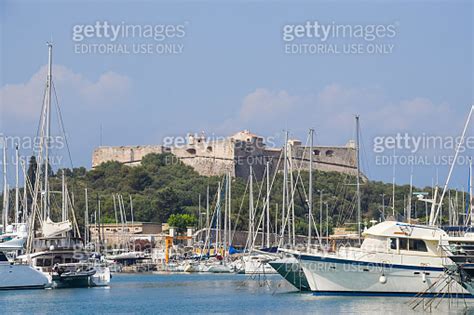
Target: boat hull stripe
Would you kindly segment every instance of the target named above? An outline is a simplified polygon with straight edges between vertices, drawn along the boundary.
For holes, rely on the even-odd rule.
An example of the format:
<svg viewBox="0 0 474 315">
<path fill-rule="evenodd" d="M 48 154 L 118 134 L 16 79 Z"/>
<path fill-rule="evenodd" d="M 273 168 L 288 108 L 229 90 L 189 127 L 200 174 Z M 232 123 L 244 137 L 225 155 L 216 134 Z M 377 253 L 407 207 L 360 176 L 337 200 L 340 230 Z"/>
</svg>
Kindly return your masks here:
<svg viewBox="0 0 474 315">
<path fill-rule="evenodd" d="M 304 255 L 294 255 L 298 259 L 309 261 L 317 261 L 329 263 L 346 264 L 377 267 L 389 268 L 408 269 L 412 270 L 433 271 L 441 271 L 439 272 L 445 271 L 443 267 L 418 266 L 410 265 L 391 264 L 372 262 L 351 260 L 327 257 L 314 256 Z"/>
</svg>

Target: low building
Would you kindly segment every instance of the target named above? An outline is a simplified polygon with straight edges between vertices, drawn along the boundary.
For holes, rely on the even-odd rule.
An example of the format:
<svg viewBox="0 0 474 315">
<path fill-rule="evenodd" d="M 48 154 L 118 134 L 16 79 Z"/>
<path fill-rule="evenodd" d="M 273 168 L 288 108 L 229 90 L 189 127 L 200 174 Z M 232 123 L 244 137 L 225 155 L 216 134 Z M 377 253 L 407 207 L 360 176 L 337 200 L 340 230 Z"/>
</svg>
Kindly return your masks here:
<svg viewBox="0 0 474 315">
<path fill-rule="evenodd" d="M 133 222 L 135 223 L 120 224 L 113 223 L 101 224 L 100 227 L 94 223 L 88 226 L 90 234 L 90 238 L 92 242 L 102 241 L 107 248 L 118 248 L 123 247 L 124 244 L 128 244 L 137 240 L 147 240 L 151 243 L 154 243 L 162 238 L 162 224 L 145 222 Z M 100 236 L 98 235 L 100 230 Z"/>
</svg>

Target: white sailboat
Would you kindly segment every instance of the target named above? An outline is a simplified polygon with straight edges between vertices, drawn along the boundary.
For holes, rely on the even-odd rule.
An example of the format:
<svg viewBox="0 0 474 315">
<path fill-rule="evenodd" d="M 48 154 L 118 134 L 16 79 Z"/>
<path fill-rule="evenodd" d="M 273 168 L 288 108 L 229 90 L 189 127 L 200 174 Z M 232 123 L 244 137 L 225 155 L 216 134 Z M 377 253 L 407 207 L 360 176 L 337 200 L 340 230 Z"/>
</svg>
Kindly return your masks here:
<svg viewBox="0 0 474 315">
<path fill-rule="evenodd" d="M 95 256 L 85 250 L 77 223 L 74 208 L 63 173 L 62 188 L 62 201 L 60 223 L 52 220 L 53 216 L 49 178 L 50 168 L 49 146 L 51 126 L 51 108 L 52 74 L 52 44 L 48 42 L 48 70 L 45 95 L 40 122 L 40 147 L 37 156 L 36 176 L 32 196 L 31 214 L 29 220 L 28 236 L 26 247 L 26 253 L 18 257 L 19 262 L 31 264 L 37 270 L 43 273 L 49 280 L 50 287 L 81 287 L 109 285 L 110 280 L 110 270 L 101 264 Z"/>
<path fill-rule="evenodd" d="M 8 191 L 6 159 L 6 144 L 4 141 L 3 146 L 3 183 L 4 187 L 3 194 L 4 203 L 2 216 L 3 230 L 0 236 L 0 290 L 31 289 L 44 289 L 48 284 L 48 278 L 27 264 L 19 264 L 8 258 L 9 255 L 14 257 L 18 252 L 23 250 L 27 234 L 26 225 L 18 223 L 18 188 L 16 191 L 16 202 L 15 213 L 16 220 L 15 224 L 9 224 L 8 205 Z M 17 164 L 18 162 L 18 149 L 17 151 Z M 18 181 L 18 172 L 17 179 Z"/>
</svg>

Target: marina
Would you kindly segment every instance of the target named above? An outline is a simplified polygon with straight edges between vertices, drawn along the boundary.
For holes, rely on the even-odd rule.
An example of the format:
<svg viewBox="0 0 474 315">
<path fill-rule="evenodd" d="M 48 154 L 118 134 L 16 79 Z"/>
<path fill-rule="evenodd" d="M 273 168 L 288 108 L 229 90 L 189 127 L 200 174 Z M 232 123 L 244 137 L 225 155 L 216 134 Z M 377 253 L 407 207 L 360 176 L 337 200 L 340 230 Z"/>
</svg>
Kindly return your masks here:
<svg viewBox="0 0 474 315">
<path fill-rule="evenodd" d="M 474 3 L 465 0 L 375 3 L 360 1 L 288 1 L 170 2 L 158 0 L 141 2 L 93 0 L 89 3 L 7 0 L 0 3 L 0 139 L 0 314 L 474 314 L 474 125 L 472 29 Z"/>
</svg>

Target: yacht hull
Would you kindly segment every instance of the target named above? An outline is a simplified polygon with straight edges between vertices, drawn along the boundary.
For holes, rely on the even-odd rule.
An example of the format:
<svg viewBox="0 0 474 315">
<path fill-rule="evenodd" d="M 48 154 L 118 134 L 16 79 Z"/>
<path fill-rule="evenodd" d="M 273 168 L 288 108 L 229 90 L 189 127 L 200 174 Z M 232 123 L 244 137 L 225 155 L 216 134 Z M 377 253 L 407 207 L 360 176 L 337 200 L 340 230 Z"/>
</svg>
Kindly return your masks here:
<svg viewBox="0 0 474 315">
<path fill-rule="evenodd" d="M 299 256 L 304 273 L 311 289 L 315 294 L 328 295 L 345 295 L 349 294 L 366 295 L 396 295 L 409 296 L 419 294 L 427 295 L 441 293 L 445 293 L 466 295 L 469 293 L 457 283 L 449 280 L 442 267 L 437 267 L 381 263 L 347 259 L 316 256 L 303 255 Z"/>
<path fill-rule="evenodd" d="M 269 265 L 277 272 L 287 281 L 300 291 L 311 291 L 310 287 L 303 270 L 298 262 L 292 262 L 287 259 L 283 259 L 270 262 L 269 261 Z"/>
<path fill-rule="evenodd" d="M 28 265 L 12 264 L 2 264 L 0 267 L 0 290 L 6 290 L 29 289 L 44 289 L 48 284 L 48 278 L 38 271 Z"/>
</svg>

